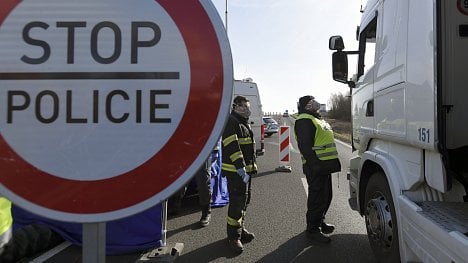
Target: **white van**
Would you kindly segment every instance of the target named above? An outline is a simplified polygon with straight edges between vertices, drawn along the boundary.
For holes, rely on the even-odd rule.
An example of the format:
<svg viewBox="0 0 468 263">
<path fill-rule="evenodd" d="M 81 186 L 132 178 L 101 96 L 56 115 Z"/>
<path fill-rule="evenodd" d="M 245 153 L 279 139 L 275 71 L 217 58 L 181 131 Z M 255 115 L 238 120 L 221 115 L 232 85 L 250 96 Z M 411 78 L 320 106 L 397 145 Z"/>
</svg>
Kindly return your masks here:
<svg viewBox="0 0 468 263">
<path fill-rule="evenodd" d="M 251 109 L 251 115 L 249 119 L 250 124 L 253 131 L 256 147 L 256 151 L 257 155 L 263 155 L 265 150 L 264 149 L 264 137 L 262 133 L 262 116 L 263 118 L 262 106 L 258 89 L 257 84 L 253 82 L 252 78 L 247 78 L 242 80 L 235 80 L 233 90 L 233 99 L 239 95 L 246 97 L 250 101 Z"/>
</svg>

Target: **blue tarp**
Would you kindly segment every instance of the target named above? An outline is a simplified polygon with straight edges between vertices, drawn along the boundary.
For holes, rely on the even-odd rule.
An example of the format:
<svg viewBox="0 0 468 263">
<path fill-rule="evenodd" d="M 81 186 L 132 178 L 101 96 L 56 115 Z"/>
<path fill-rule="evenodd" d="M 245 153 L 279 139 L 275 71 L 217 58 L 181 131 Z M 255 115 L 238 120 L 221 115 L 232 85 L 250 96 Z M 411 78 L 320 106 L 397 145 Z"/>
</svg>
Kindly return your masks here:
<svg viewBox="0 0 468 263">
<path fill-rule="evenodd" d="M 126 254 L 138 252 L 161 246 L 162 230 L 161 216 L 162 212 L 162 205 L 157 205 L 141 213 L 125 218 L 106 223 L 106 254 L 111 255 Z M 82 242 L 82 224 L 76 223 L 63 222 L 45 218 L 38 216 L 13 205 L 12 208 L 12 213 L 14 221 L 14 229 L 31 224 L 42 224 L 46 225 L 61 235 L 66 240 L 76 245 L 81 246 Z"/>
<path fill-rule="evenodd" d="M 211 168 L 212 175 L 211 176 L 212 198 L 211 207 L 218 207 L 226 205 L 229 203 L 229 198 L 227 184 L 227 179 L 221 175 L 222 156 L 221 147 L 221 139 L 218 143 L 218 151 L 213 151 L 212 156 L 213 160 L 215 160 Z"/>
<path fill-rule="evenodd" d="M 134 253 L 161 246 L 162 231 L 162 205 L 157 205 L 147 210 L 132 216 L 118 220 L 112 221 L 106 223 L 106 255 L 112 255 Z M 12 213 L 14 221 L 14 229 L 31 224 L 43 224 L 48 226 L 59 234 L 66 240 L 76 245 L 81 246 L 82 242 L 82 224 L 65 222 L 48 219 L 31 213 L 13 205 L 12 208 Z M 226 178 L 221 176 L 221 163 L 222 165 L 221 151 L 213 151 L 213 158 L 212 175 L 211 179 L 213 192 L 211 206 L 216 207 L 223 206 L 229 203 L 229 199 Z"/>
</svg>

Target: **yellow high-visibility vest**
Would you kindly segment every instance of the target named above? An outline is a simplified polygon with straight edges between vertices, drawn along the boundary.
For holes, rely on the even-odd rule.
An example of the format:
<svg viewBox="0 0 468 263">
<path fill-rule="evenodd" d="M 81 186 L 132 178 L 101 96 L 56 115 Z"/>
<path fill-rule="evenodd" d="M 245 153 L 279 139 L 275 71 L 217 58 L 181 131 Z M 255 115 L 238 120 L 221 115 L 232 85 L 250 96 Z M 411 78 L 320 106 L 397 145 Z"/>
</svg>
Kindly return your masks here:
<svg viewBox="0 0 468 263">
<path fill-rule="evenodd" d="M 12 220 L 11 209 L 11 202 L 7 199 L 3 197 L 0 197 L 0 245 L 1 245 L 7 242 L 11 235 L 11 230 L 13 219 Z"/>
<path fill-rule="evenodd" d="M 316 118 L 309 114 L 303 113 L 299 114 L 297 119 L 310 119 L 316 128 L 316 131 L 314 139 L 314 145 L 312 148 L 315 152 L 319 160 L 329 160 L 338 158 L 338 154 L 334 140 L 333 132 L 330 126 L 326 121 Z"/>
</svg>

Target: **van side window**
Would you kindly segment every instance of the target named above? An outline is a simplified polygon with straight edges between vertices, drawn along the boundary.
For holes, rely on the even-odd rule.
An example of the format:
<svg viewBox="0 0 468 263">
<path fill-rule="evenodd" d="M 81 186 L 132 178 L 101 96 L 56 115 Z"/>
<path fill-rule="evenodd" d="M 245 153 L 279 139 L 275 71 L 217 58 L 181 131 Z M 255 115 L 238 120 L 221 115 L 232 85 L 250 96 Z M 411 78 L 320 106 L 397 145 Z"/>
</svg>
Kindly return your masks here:
<svg viewBox="0 0 468 263">
<path fill-rule="evenodd" d="M 370 68 L 374 65 L 375 61 L 376 34 L 377 32 L 377 17 L 375 17 L 367 26 L 361 33 L 359 39 L 359 48 L 360 54 L 359 52 L 358 69 L 358 77 L 362 76 L 366 70 Z"/>
</svg>

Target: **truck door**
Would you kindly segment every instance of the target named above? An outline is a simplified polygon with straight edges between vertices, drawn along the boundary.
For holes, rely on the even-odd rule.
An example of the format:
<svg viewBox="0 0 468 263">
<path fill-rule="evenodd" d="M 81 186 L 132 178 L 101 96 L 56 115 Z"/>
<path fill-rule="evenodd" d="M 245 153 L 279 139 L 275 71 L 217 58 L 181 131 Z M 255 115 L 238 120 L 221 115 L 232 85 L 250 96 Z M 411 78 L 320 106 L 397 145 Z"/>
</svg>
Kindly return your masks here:
<svg viewBox="0 0 468 263">
<path fill-rule="evenodd" d="M 374 89 L 374 74 L 375 50 L 377 23 L 377 13 L 373 13 L 371 17 L 363 18 L 369 21 L 362 29 L 359 36 L 359 47 L 358 70 L 356 88 L 352 89 L 352 100 L 353 132 L 353 144 L 355 148 L 361 151 L 364 151 L 368 141 L 374 131 L 374 103 L 373 99 Z"/>
<path fill-rule="evenodd" d="M 439 95 L 438 99 L 442 101 L 439 105 L 439 123 L 442 147 L 441 148 L 446 150 L 444 153 L 449 161 L 444 165 L 450 170 L 449 174 L 459 181 L 465 187 L 465 191 L 468 191 L 468 165 L 465 163 L 468 158 L 468 127 L 467 123 L 468 117 L 468 88 L 467 90 L 468 76 L 467 72 L 468 64 L 468 1 L 463 0 L 459 1 L 439 1 L 439 36 L 438 40 L 441 46 L 438 50 L 439 58 L 438 76 L 442 76 L 438 91 Z M 468 201 L 468 195 L 465 195 L 465 201 Z"/>
</svg>

